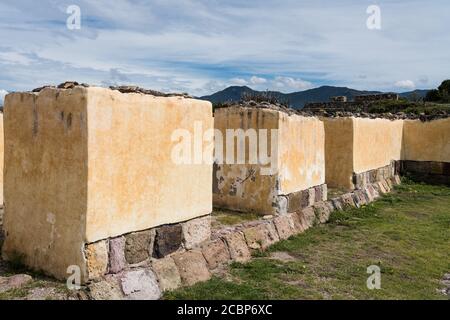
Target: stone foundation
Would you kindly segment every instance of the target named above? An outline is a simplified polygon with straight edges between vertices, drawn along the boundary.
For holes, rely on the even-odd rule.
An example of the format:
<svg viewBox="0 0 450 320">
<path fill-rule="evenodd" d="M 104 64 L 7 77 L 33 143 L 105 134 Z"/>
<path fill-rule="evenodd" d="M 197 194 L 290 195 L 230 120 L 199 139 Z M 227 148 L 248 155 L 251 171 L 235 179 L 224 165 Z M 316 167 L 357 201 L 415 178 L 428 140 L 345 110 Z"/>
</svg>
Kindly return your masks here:
<svg viewBox="0 0 450 320">
<path fill-rule="evenodd" d="M 327 193 L 328 193 L 326 184 L 322 184 L 302 191 L 291 193 L 287 195 L 281 195 L 277 197 L 276 205 L 278 214 L 291 213 L 312 206 L 316 203 L 324 201 L 327 201 Z"/>
<path fill-rule="evenodd" d="M 379 182 L 385 180 L 389 180 L 395 177 L 400 175 L 401 171 L 401 161 L 391 161 L 391 164 L 377 169 L 371 170 L 361 173 L 353 173 L 353 179 L 352 179 L 355 189 L 364 189 L 365 186 Z"/>
<path fill-rule="evenodd" d="M 396 176 L 389 179 L 383 179 L 373 184 L 367 184 L 363 188 L 326 201 L 318 201 L 312 205 L 296 211 L 220 229 L 212 232 L 211 239 L 192 245 L 192 249 L 186 249 L 185 242 L 180 242 L 176 236 L 177 249 L 159 260 L 151 256 L 139 264 L 133 265 L 124 260 L 124 249 L 125 239 L 118 240 L 114 239 L 109 239 L 109 251 L 119 256 L 121 263 L 117 263 L 110 253 L 109 262 L 109 273 L 88 285 L 88 293 L 92 299 L 159 299 L 163 292 L 209 280 L 214 273 L 219 276 L 222 268 L 232 262 L 244 263 L 250 261 L 252 252 L 263 250 L 276 243 L 304 232 L 310 228 L 327 222 L 334 211 L 349 208 L 357 208 L 375 201 L 382 194 L 390 192 L 394 185 L 399 184 L 399 178 Z M 151 240 L 146 240 L 140 244 L 144 251 L 151 247 Z M 203 219 L 186 222 L 189 224 L 206 225 Z M 111 272 L 111 266 L 118 265 L 122 266 Z M 100 252 L 105 249 L 108 245 L 102 244 Z M 142 236 L 147 239 L 147 231 L 144 231 Z M 98 265 L 105 266 L 107 259 Z M 99 254 L 103 259 L 106 255 Z M 144 258 L 139 255 L 139 260 Z M 314 194 L 320 195 L 320 191 Z M 185 229 L 182 224 L 181 230 Z"/>
<path fill-rule="evenodd" d="M 450 184 L 450 162 L 420 161 L 412 161 L 402 160 L 401 163 L 401 170 L 402 174 L 416 181 L 424 182 L 432 184 L 446 185 L 449 186 Z"/>
<path fill-rule="evenodd" d="M 211 217 L 209 215 L 181 223 L 161 226 L 159 227 L 106 239 L 91 243 L 85 245 L 84 254 L 87 264 L 89 280 L 95 280 L 109 274 L 116 274 L 121 273 L 134 267 L 149 265 L 156 259 L 162 259 L 168 256 L 176 253 L 180 253 L 198 246 L 202 243 L 211 239 Z"/>
</svg>

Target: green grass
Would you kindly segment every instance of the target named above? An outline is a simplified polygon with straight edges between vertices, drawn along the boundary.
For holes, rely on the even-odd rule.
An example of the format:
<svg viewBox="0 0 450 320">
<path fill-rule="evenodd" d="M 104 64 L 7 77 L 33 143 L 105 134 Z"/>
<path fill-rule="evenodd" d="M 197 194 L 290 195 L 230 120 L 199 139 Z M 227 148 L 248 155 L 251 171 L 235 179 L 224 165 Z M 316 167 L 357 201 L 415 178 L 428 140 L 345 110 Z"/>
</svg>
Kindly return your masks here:
<svg viewBox="0 0 450 320">
<path fill-rule="evenodd" d="M 329 223 L 310 229 L 305 233 L 274 245 L 266 252 L 260 253 L 248 264 L 232 264 L 229 269 L 230 274 L 226 280 L 216 277 L 208 282 L 166 294 L 165 299 L 448 299 L 436 290 L 441 287 L 439 283 L 445 273 L 450 272 L 450 188 L 409 183 L 398 186 L 393 193 L 366 207 L 333 213 Z M 367 269 L 371 265 L 378 265 L 381 269 L 381 290 L 369 290 L 366 285 Z M 294 261 L 282 261 L 269 258 L 272 252 L 285 252 L 294 257 Z"/>
<path fill-rule="evenodd" d="M 225 225 L 230 226 L 239 224 L 260 219 L 261 217 L 256 214 L 252 213 L 245 213 L 215 208 L 212 214 L 213 219 L 217 222 L 218 226 Z"/>
</svg>

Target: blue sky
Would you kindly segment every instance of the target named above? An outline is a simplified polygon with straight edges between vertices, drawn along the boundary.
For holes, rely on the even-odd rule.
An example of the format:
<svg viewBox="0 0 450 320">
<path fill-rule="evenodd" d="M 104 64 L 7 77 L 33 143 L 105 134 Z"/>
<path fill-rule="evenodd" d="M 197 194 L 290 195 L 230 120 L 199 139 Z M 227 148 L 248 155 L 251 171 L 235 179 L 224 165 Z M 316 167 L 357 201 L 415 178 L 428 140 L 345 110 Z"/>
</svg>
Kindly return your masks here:
<svg viewBox="0 0 450 320">
<path fill-rule="evenodd" d="M 270 89 L 288 92 L 303 90 L 322 85 L 337 85 L 369 90 L 401 91 L 436 87 L 444 78 L 450 78 L 450 35 L 449 31 L 450 0 L 421 1 L 409 0 L 261 0 L 257 1 L 217 0 L 68 0 L 0 0 L 0 102 L 6 92 L 31 89 L 46 84 L 56 84 L 70 79 L 97 85 L 132 84 L 164 91 L 180 91 L 198 95 L 210 94 L 231 85 L 246 85 L 259 90 Z M 381 8 L 381 30 L 369 30 L 366 25 L 368 6 L 376 4 Z M 81 10 L 81 30 L 69 30 L 66 26 L 68 5 L 78 5 Z"/>
</svg>

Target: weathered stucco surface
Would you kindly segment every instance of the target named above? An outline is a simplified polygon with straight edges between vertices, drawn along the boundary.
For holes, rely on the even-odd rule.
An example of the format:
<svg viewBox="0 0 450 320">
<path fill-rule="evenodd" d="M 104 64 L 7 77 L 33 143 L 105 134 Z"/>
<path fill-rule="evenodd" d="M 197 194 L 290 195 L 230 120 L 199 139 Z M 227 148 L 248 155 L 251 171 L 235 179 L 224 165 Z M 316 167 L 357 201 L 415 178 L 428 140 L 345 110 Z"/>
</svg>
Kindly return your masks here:
<svg viewBox="0 0 450 320">
<path fill-rule="evenodd" d="M 86 233 L 87 241 L 91 242 L 137 230 L 142 230 L 164 224 L 180 222 L 211 213 L 212 209 L 212 167 L 209 163 L 197 164 L 177 164 L 172 161 L 171 156 L 174 145 L 170 138 L 176 129 L 185 129 L 194 136 L 194 122 L 200 122 L 204 130 L 213 129 L 212 107 L 209 102 L 177 97 L 167 98 L 136 94 L 123 94 L 117 91 L 106 90 L 101 88 L 90 88 L 88 98 L 88 186 L 87 228 Z M 208 143 L 204 143 L 205 151 Z"/>
<path fill-rule="evenodd" d="M 3 199 L 4 201 L 3 192 L 3 178 L 4 158 L 4 137 L 3 118 L 3 112 L 0 112 L 0 205 L 3 205 Z"/>
<path fill-rule="evenodd" d="M 85 232 L 87 205 L 87 159 L 88 155 L 87 136 L 87 93 L 85 89 L 78 88 L 66 91 L 44 90 L 39 95 L 30 93 L 15 93 L 6 95 L 4 113 L 5 148 L 4 192 L 5 203 L 4 224 L 6 235 L 3 251 L 5 258 L 10 259 L 21 258 L 26 265 L 38 270 L 43 270 L 59 278 L 66 278 L 66 268 L 71 265 L 79 265 L 85 273 L 83 251 L 86 236 Z"/>
<path fill-rule="evenodd" d="M 245 164 L 237 164 L 237 159 L 238 139 L 236 138 L 234 142 L 234 157 L 235 161 L 230 164 L 218 164 L 214 165 L 213 189 L 213 200 L 214 206 L 239 211 L 268 213 L 273 211 L 272 204 L 277 195 L 278 183 L 278 178 L 277 174 L 269 175 L 260 175 L 261 166 L 257 164 L 249 164 L 249 158 L 248 137 L 246 140 L 245 155 Z M 279 113 L 275 111 L 266 109 L 246 108 L 222 108 L 216 110 L 214 114 L 214 128 L 222 133 L 223 141 L 223 158 L 225 161 L 228 150 L 227 147 L 227 129 L 241 129 L 245 131 L 249 129 L 267 129 L 268 143 L 268 155 L 271 156 L 271 136 L 269 130 L 278 129 Z M 216 149 L 216 158 L 217 154 L 218 149 Z"/>
<path fill-rule="evenodd" d="M 352 181 L 353 165 L 353 122 L 351 118 L 322 118 L 325 126 L 325 163 L 326 167 L 325 171 L 326 175 L 326 182 L 328 187 L 335 188 L 353 189 L 354 186 Z"/>
<path fill-rule="evenodd" d="M 404 137 L 403 143 L 404 149 L 403 156 L 403 160 L 424 161 L 450 162 L 450 118 L 424 122 L 416 120 L 408 120 L 404 121 Z"/>
<path fill-rule="evenodd" d="M 249 153 L 248 138 L 246 139 L 245 154 L 245 164 L 215 164 L 213 188 L 214 206 L 238 211 L 253 212 L 260 214 L 271 214 L 275 212 L 275 203 L 277 196 L 307 189 L 324 183 L 325 178 L 324 147 L 324 130 L 323 123 L 316 118 L 291 115 L 276 110 L 260 108 L 229 107 L 216 110 L 214 118 L 215 129 L 219 130 L 224 138 L 223 141 L 224 159 L 226 158 L 226 129 L 241 129 L 245 132 L 249 129 L 256 129 L 259 135 L 260 129 L 266 129 L 268 154 L 271 158 L 272 173 L 261 174 L 261 167 L 266 169 L 270 166 L 255 164 L 249 164 Z M 278 129 L 277 148 L 272 148 L 272 134 L 271 129 Z M 235 158 L 237 158 L 237 138 L 234 145 Z M 260 143 L 259 137 L 257 143 L 258 147 Z M 272 154 L 273 150 L 277 154 Z"/>
<path fill-rule="evenodd" d="M 84 244 L 126 233 L 147 229 L 163 224 L 180 222 L 211 213 L 212 207 L 212 166 L 206 163 L 179 165 L 172 161 L 171 154 L 174 143 L 171 139 L 174 129 L 185 129 L 193 134 L 195 121 L 201 122 L 204 130 L 212 129 L 213 124 L 211 103 L 178 97 L 165 98 L 136 94 L 125 94 L 107 89 L 77 87 L 69 90 L 45 89 L 39 94 L 19 93 L 7 95 L 5 103 L 5 228 L 7 234 L 4 250 L 6 258 L 22 255 L 26 264 L 36 269 L 41 269 L 59 278 L 67 277 L 66 270 L 69 265 L 79 265 L 85 278 L 86 272 L 84 253 Z"/>
<path fill-rule="evenodd" d="M 353 164 L 355 173 L 360 173 L 379 168 L 389 165 L 392 160 L 401 160 L 403 129 L 403 120 L 374 119 L 358 118 L 353 118 Z"/>
<path fill-rule="evenodd" d="M 392 160 L 400 160 L 402 151 L 403 121 L 399 120 L 393 121 L 385 119 L 375 119 L 355 118 L 321 118 L 325 123 L 326 139 L 325 137 L 326 155 L 326 182 L 329 187 L 350 189 L 354 188 L 352 177 L 353 173 L 360 173 L 379 168 L 389 165 Z"/>
<path fill-rule="evenodd" d="M 279 160 L 280 194 L 287 194 L 317 186 L 325 183 L 325 134 L 324 123 L 317 118 L 313 117 L 304 117 L 296 115 L 290 115 L 280 112 L 279 121 Z"/>
</svg>

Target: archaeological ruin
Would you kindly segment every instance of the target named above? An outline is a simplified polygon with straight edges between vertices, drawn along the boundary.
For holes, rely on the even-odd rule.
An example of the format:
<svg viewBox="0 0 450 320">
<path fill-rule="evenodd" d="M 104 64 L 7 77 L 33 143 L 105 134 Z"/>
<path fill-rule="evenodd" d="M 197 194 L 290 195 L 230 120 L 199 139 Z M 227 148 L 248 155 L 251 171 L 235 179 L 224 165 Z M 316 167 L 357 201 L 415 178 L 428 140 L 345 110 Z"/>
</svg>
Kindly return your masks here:
<svg viewBox="0 0 450 320">
<path fill-rule="evenodd" d="M 102 276 L 112 269 L 118 272 L 125 266 L 144 262 L 153 256 L 162 257 L 209 238 L 208 217 L 212 210 L 212 166 L 207 164 L 179 165 L 172 161 L 171 136 L 174 130 L 183 129 L 192 132 L 194 122 L 200 123 L 207 129 L 213 126 L 211 103 L 177 96 L 163 97 L 139 93 L 127 93 L 103 88 L 74 85 L 67 88 L 44 88 L 36 92 L 11 93 L 6 97 L 4 111 L 5 149 L 4 192 L 5 198 L 4 229 L 6 236 L 2 256 L 7 260 L 19 259 L 30 268 L 42 271 L 59 279 L 68 278 L 68 266 L 80 266 L 83 282 Z M 110 252 L 126 259 L 109 261 Z"/>
<path fill-rule="evenodd" d="M 226 154 L 225 161 L 214 164 L 213 189 L 214 203 L 215 207 L 247 212 L 255 212 L 262 215 L 269 214 L 277 214 L 296 211 L 320 201 L 326 200 L 324 144 L 325 140 L 324 123 L 315 117 L 309 117 L 287 112 L 281 109 L 258 107 L 246 105 L 236 105 L 230 107 L 215 109 L 214 122 L 215 129 L 220 131 L 224 138 L 221 153 Z M 234 161 L 239 157 L 238 153 L 242 154 L 243 162 Z M 268 161 L 262 161 L 263 156 L 268 156 Z M 267 151 L 263 150 L 267 144 Z"/>
<path fill-rule="evenodd" d="M 23 263 L 29 268 L 62 280 L 69 278 L 78 269 L 91 299 L 159 299 L 163 292 L 208 280 L 227 263 L 249 261 L 253 253 L 329 220 L 332 212 L 350 207 L 358 208 L 372 202 L 399 184 L 401 174 L 440 184 L 450 184 L 450 118 L 444 116 L 426 121 L 391 115 L 370 115 L 360 112 L 361 106 L 340 97 L 335 99 L 327 113 L 322 111 L 324 104 L 315 104 L 303 111 L 297 111 L 275 104 L 249 101 L 213 108 L 211 104 L 185 95 L 166 94 L 134 87 L 99 88 L 65 82 L 58 87 L 42 87 L 29 92 L 7 94 L 0 124 L 4 129 L 4 139 L 0 138 L 0 158 L 4 156 L 3 184 L 4 218 L 0 217 L 0 247 L 4 259 Z M 213 228 L 211 221 L 212 206 L 242 215 L 249 212 L 260 215 L 258 220 Z M 173 149 L 184 141 L 188 148 Z M 342 193 L 334 194 L 329 189 L 340 189 Z M 173 158 L 181 154 L 181 162 Z"/>
</svg>

